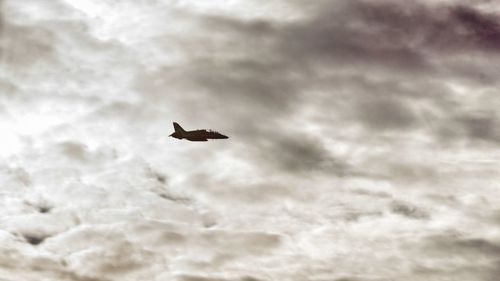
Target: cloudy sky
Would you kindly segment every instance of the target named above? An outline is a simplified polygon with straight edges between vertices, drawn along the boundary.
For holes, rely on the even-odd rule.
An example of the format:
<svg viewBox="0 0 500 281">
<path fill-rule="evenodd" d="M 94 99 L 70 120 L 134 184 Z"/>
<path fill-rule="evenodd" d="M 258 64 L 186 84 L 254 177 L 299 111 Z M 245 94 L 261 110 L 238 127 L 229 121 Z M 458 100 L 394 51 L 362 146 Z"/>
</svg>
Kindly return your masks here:
<svg viewBox="0 0 500 281">
<path fill-rule="evenodd" d="M 0 0 L 0 241 L 0 281 L 112 281 L 116 280 L 189 281 L 433 281 L 496 281 L 500 275 L 500 92 L 500 6 L 497 1 L 477 0 L 318 0 L 312 1 L 290 0 Z M 199 143 L 168 138 L 175 120 L 186 129 L 217 129 L 230 139 Z"/>
</svg>

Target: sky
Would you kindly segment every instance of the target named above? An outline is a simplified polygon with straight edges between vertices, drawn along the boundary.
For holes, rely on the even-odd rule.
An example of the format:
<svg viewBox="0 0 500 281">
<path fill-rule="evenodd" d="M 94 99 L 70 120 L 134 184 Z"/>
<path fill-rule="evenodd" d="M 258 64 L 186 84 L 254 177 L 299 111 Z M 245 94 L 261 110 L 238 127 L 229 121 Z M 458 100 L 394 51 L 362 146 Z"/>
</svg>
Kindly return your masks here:
<svg viewBox="0 0 500 281">
<path fill-rule="evenodd" d="M 355 0 L 225 0 L 0 0 L 0 237 L 0 281 L 110 281 L 114 280 L 235 281 L 397 281 L 496 281 L 500 273 L 500 115 L 497 110 L 500 105 L 500 6 L 496 1 L 478 0 L 437 1 Z M 199 143 L 170 138 L 175 121 L 187 129 L 215 129 L 230 138 Z"/>
</svg>

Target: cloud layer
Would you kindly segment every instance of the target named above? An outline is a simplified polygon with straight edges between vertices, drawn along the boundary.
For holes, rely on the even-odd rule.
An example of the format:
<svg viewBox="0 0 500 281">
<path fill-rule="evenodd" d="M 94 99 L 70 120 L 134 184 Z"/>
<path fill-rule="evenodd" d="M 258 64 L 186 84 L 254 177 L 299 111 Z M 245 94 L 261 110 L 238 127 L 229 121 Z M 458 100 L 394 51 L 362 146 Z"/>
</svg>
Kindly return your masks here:
<svg viewBox="0 0 500 281">
<path fill-rule="evenodd" d="M 232 1 L 223 5 L 204 1 L 83 1 L 61 0 L 48 2 L 5 0 L 1 2 L 0 129 L 4 144 L 0 150 L 3 163 L 0 167 L 0 280 L 180 280 L 185 281 L 344 280 L 497 280 L 500 257 L 498 170 L 499 127 L 497 66 L 500 58 L 500 8 L 492 1 L 346 1 Z M 230 140 L 195 144 L 168 138 L 175 120 L 187 129 L 212 128 L 230 136 Z"/>
</svg>

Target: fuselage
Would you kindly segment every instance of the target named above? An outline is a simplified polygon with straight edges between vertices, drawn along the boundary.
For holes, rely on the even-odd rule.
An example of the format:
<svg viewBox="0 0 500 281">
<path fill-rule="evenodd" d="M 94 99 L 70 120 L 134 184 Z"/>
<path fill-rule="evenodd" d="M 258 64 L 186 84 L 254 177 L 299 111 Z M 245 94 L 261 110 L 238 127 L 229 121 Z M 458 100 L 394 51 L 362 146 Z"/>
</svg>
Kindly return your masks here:
<svg viewBox="0 0 500 281">
<path fill-rule="evenodd" d="M 186 139 L 192 141 L 206 141 L 209 139 L 228 139 L 228 137 L 219 133 L 214 131 L 200 130 L 195 130 L 191 131 L 176 131 L 169 136 L 179 139 Z"/>
</svg>

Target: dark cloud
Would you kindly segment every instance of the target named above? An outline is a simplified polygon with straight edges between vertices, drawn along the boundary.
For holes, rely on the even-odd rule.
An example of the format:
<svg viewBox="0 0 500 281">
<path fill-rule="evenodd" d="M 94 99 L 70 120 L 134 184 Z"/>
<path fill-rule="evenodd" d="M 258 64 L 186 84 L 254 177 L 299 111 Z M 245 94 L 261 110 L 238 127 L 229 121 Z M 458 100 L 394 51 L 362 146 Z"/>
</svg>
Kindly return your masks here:
<svg viewBox="0 0 500 281">
<path fill-rule="evenodd" d="M 499 272 L 498 261 L 500 254 L 500 244 L 490 240 L 478 237 L 471 237 L 453 232 L 428 236 L 424 238 L 421 250 L 425 257 L 434 259 L 437 261 L 441 258 L 447 263 L 435 262 L 431 264 L 418 262 L 413 266 L 413 272 L 419 276 L 430 279 L 444 276 L 449 277 L 455 280 L 480 280 L 491 281 L 496 280 Z M 467 261 L 467 264 L 455 263 L 449 263 L 450 260 L 460 260 Z"/>
<path fill-rule="evenodd" d="M 5 58 L 5 53 L 7 48 L 5 42 L 5 24 L 4 5 L 4 0 L 0 0 L 0 47 L 0 61 L 3 65 L 4 64 Z"/>
<path fill-rule="evenodd" d="M 2 38 L 3 44 L 9 46 L 7 50 L 2 50 L 2 64 L 11 66 L 12 67 L 26 67 L 37 61 L 46 59 L 54 56 L 54 51 L 53 47 L 55 38 L 51 31 L 41 27 L 37 28 L 29 25 L 25 26 L 4 21 L 2 33 Z"/>
<path fill-rule="evenodd" d="M 360 189 L 353 189 L 351 192 L 356 195 L 361 195 L 368 196 L 368 197 L 380 199 L 391 198 L 391 196 L 389 193 L 381 191 L 374 191 L 366 189 L 358 188 Z"/>
<path fill-rule="evenodd" d="M 496 281 L 499 272 L 496 263 L 491 265 L 476 265 L 452 266 L 440 266 L 416 265 L 412 270 L 412 272 L 420 277 L 429 279 L 433 279 L 452 278 L 449 280 L 469 280 L 473 281 L 477 280 L 486 281 Z"/>
<path fill-rule="evenodd" d="M 64 142 L 60 144 L 62 152 L 70 158 L 82 161 L 87 159 L 86 158 L 88 153 L 88 148 L 83 144 L 75 142 L 73 142 L 67 141 L 69 142 Z"/>
<path fill-rule="evenodd" d="M 435 254 L 455 255 L 470 258 L 476 258 L 480 257 L 489 258 L 497 258 L 500 254 L 500 244 L 494 242 L 486 239 L 480 238 L 460 237 L 460 235 L 435 235 L 427 238 L 427 242 L 426 246 L 429 250 L 433 250 Z"/>
<path fill-rule="evenodd" d="M 176 277 L 175 281 L 263 281 L 263 279 L 261 279 L 251 276 L 246 276 L 231 278 L 230 279 L 216 276 L 212 277 L 204 276 L 199 276 L 187 274 L 183 274 Z"/>
<path fill-rule="evenodd" d="M 298 127 L 293 128 L 293 124 L 281 125 L 293 113 L 295 108 L 300 107 L 302 84 L 304 79 L 300 77 L 296 78 L 292 72 L 285 69 L 279 69 L 276 65 L 247 59 L 243 61 L 231 61 L 225 64 L 212 63 L 199 65 L 195 68 L 189 69 L 185 75 L 195 80 L 186 81 L 186 85 L 193 82 L 199 93 L 195 96 L 180 98 L 177 104 L 182 108 L 190 108 L 182 112 L 187 116 L 206 116 L 223 125 L 219 125 L 220 130 L 230 132 L 237 141 L 246 144 L 246 150 L 243 154 L 251 153 L 253 159 L 269 167 L 276 167 L 290 171 L 310 171 L 322 168 L 329 168 L 339 173 L 343 173 L 344 166 L 332 158 L 319 140 L 308 136 Z M 169 79 L 161 79 L 159 84 L 153 86 L 142 84 L 145 89 L 159 93 Z M 210 107 L 214 109 L 208 112 L 200 107 Z M 166 72 L 152 74 L 156 77 L 164 74 L 168 76 Z"/>
<path fill-rule="evenodd" d="M 437 170 L 432 166 L 427 163 L 422 163 L 421 161 L 407 162 L 401 159 L 395 160 L 385 160 L 381 159 L 378 161 L 385 163 L 386 166 L 384 166 L 381 172 L 386 178 L 390 178 L 397 181 L 405 184 L 419 182 L 431 182 L 434 180 L 439 179 L 440 175 L 438 170 Z"/>
<path fill-rule="evenodd" d="M 184 82 L 200 92 L 197 98 L 204 103 L 212 105 L 225 115 L 236 115 L 234 123 L 247 123 L 257 119 L 266 118 L 265 124 L 274 124 L 292 114 L 306 102 L 311 102 L 315 97 L 322 100 L 319 110 L 328 112 L 333 116 L 341 116 L 346 125 L 361 122 L 367 129 L 375 131 L 388 129 L 410 131 L 422 125 L 420 117 L 411 104 L 424 98 L 427 102 L 446 113 L 452 105 L 451 91 L 433 77 L 482 80 L 490 74 L 472 75 L 466 73 L 477 73 L 482 65 L 475 64 L 472 69 L 465 71 L 465 64 L 460 71 L 456 66 L 456 58 L 460 58 L 465 51 L 471 51 L 482 57 L 481 51 L 494 44 L 498 33 L 496 17 L 472 7 L 461 5 L 415 3 L 354 1 L 325 2 L 304 20 L 288 23 L 282 23 L 262 20 L 246 21 L 221 16 L 201 18 L 200 22 L 221 38 L 221 42 L 231 42 L 235 48 L 221 47 L 236 56 L 219 57 L 193 61 L 193 66 L 180 71 L 182 77 L 190 77 Z M 246 132 L 252 134 L 262 129 L 261 123 L 248 125 Z M 196 110 L 198 101 L 190 99 L 181 104 Z M 310 93 L 317 89 L 327 90 L 319 96 Z M 357 74 L 357 79 L 348 78 L 345 73 Z M 166 70 L 152 76 L 169 75 Z M 145 77 L 145 83 L 153 78 Z M 160 82 L 159 87 L 166 85 Z"/>
<path fill-rule="evenodd" d="M 32 245 L 36 246 L 43 242 L 48 236 L 42 236 L 26 234 L 23 234 L 23 236 L 28 243 Z"/>
<path fill-rule="evenodd" d="M 210 91 L 209 99 L 216 98 L 228 102 L 232 101 L 236 103 L 257 111 L 252 112 L 247 114 L 264 113 L 268 115 L 278 115 L 290 106 L 290 102 L 296 97 L 297 93 L 300 89 L 300 79 L 295 79 L 284 69 L 278 70 L 276 65 L 255 61 L 248 60 L 246 61 L 236 61 L 221 65 L 215 64 L 208 66 L 212 68 L 205 71 L 201 71 L 197 70 L 193 77 L 201 87 Z"/>
<path fill-rule="evenodd" d="M 500 20 L 499 15 L 485 13 L 471 7 L 461 5 L 451 8 L 450 18 L 457 22 L 458 34 L 462 35 L 466 41 L 468 41 L 479 47 L 490 49 L 496 52 L 500 47 Z"/>
<path fill-rule="evenodd" d="M 283 134 L 285 133 L 276 134 L 271 131 L 260 135 L 256 143 L 255 141 L 256 146 L 250 148 L 250 153 L 258 158 L 258 162 L 271 167 L 278 167 L 280 171 L 293 173 L 300 172 L 326 171 L 338 175 L 343 175 L 349 172 L 349 166 L 340 160 L 336 160 L 324 146 L 320 140 L 313 139 L 301 134 L 299 130 L 296 134 Z"/>
<path fill-rule="evenodd" d="M 350 65 L 366 65 L 375 64 L 382 68 L 389 67 L 405 68 L 409 67 L 413 69 L 425 68 L 425 58 L 419 54 L 418 50 L 413 50 L 407 47 L 400 42 L 392 40 L 398 38 L 390 38 L 384 30 L 375 33 L 370 30 L 359 16 L 355 8 L 349 4 L 342 3 L 342 5 L 334 5 L 326 7 L 313 17 L 305 22 L 293 24 L 283 31 L 283 39 L 279 46 L 289 55 L 291 60 L 297 60 L 301 63 L 327 63 L 334 68 Z M 380 6 L 374 5 L 374 10 Z M 350 24 L 345 24 L 348 19 Z"/>
<path fill-rule="evenodd" d="M 465 129 L 465 133 L 469 138 L 487 141 L 498 142 L 500 141 L 499 127 L 500 123 L 499 124 L 498 119 L 493 116 L 477 116 L 471 115 L 461 117 L 457 120 L 461 126 Z"/>
<path fill-rule="evenodd" d="M 252 47 L 260 48 L 259 53 L 254 53 L 256 57 L 270 58 L 274 61 L 282 61 L 302 69 L 318 64 L 335 68 L 362 66 L 371 71 L 410 70 L 412 75 L 433 74 L 437 71 L 434 59 L 441 60 L 434 55 L 446 56 L 465 51 L 495 50 L 500 36 L 499 20 L 497 16 L 463 4 L 424 4 L 420 2 L 405 3 L 394 1 L 325 1 L 305 20 L 286 24 L 261 21 L 239 21 L 234 19 L 211 17 L 205 20 L 212 27 L 216 27 L 232 34 L 238 38 L 245 36 L 244 40 Z M 366 68 L 370 65 L 377 68 Z"/>
<path fill-rule="evenodd" d="M 72 36 L 74 32 L 78 33 L 82 28 L 82 22 L 72 21 L 68 20 L 64 22 L 58 21 L 46 21 L 40 24 L 28 19 L 23 18 L 23 14 L 16 9 L 12 1 L 0 1 L 0 63 L 5 67 L 16 69 L 26 70 L 34 64 L 40 63 L 36 66 L 41 67 L 43 62 L 57 62 L 58 56 L 57 43 L 61 36 L 66 37 Z M 62 13 L 72 14 L 71 9 L 66 5 L 58 1 L 53 1 L 52 8 L 60 9 Z M 89 36 L 84 33 L 83 36 Z"/>
<path fill-rule="evenodd" d="M 481 11 L 473 7 L 460 4 L 421 3 L 423 2 L 402 3 L 395 1 L 372 2 L 366 1 L 352 1 L 352 12 L 356 20 L 361 21 L 366 29 L 375 31 L 371 35 L 383 36 L 378 42 L 385 42 L 386 38 L 390 45 L 395 44 L 405 46 L 410 49 L 417 50 L 424 48 L 431 48 L 437 51 L 447 52 L 457 50 L 476 48 L 490 48 L 498 43 L 500 32 L 498 16 Z"/>
<path fill-rule="evenodd" d="M 305 106 L 320 100 L 321 104 L 317 104 L 317 113 L 328 118 L 337 118 L 346 126 L 362 123 L 367 130 L 411 130 L 420 124 L 418 116 L 408 104 L 412 100 L 399 97 L 404 96 L 414 98 L 429 97 L 435 89 L 431 87 L 416 87 L 389 80 L 379 80 L 368 79 L 361 66 L 390 67 L 420 69 L 427 67 L 424 59 L 418 52 L 390 42 L 380 43 L 381 34 L 374 34 L 360 30 L 354 25 L 345 25 L 345 10 L 328 7 L 307 20 L 286 24 L 261 20 L 255 21 L 243 21 L 231 18 L 210 16 L 200 20 L 204 27 L 210 29 L 212 37 L 201 37 L 194 41 L 198 44 L 213 46 L 228 42 L 229 46 L 222 46 L 215 56 L 194 57 L 189 66 L 170 67 L 147 73 L 137 79 L 137 89 L 156 101 L 176 104 L 176 110 L 188 119 L 196 117 L 209 118 L 237 136 L 249 138 L 241 139 L 252 154 L 257 156 L 258 163 L 270 164 L 285 171 L 333 170 L 337 174 L 346 174 L 347 166 L 340 161 L 333 159 L 323 147 L 322 141 L 306 137 L 296 137 L 304 133 L 300 128 L 284 122 Z M 342 7 L 347 7 L 347 14 L 353 13 L 353 22 L 366 20 L 360 16 L 359 8 L 345 2 Z M 196 92 L 197 95 L 165 94 L 174 84 L 177 92 Z M 344 70 L 356 73 L 358 78 L 354 79 L 341 74 Z M 325 66 L 334 70 L 326 75 L 319 70 Z M 219 55 L 222 49 L 228 52 L 227 56 Z M 316 89 L 321 89 L 321 94 L 313 94 Z M 421 89 L 431 90 L 425 93 L 418 93 Z M 206 108 L 213 108 L 207 113 Z"/>
<path fill-rule="evenodd" d="M 413 219 L 418 219 L 427 220 L 431 217 L 430 216 L 427 211 L 426 211 L 407 202 L 399 201 L 393 201 L 390 208 L 393 213 L 397 214 Z"/>
<path fill-rule="evenodd" d="M 357 116 L 360 121 L 367 126 L 375 130 L 394 129 L 410 129 L 417 124 L 417 119 L 411 108 L 406 103 L 393 99 L 387 99 L 376 97 L 371 101 L 367 100 L 360 101 L 357 107 Z"/>
<path fill-rule="evenodd" d="M 469 113 L 465 113 L 455 114 L 455 116 L 451 116 L 450 119 L 446 120 L 439 125 L 436 132 L 439 138 L 446 142 L 465 140 L 473 145 L 477 144 L 481 142 L 489 144 L 498 144 L 500 140 L 499 121 L 495 114 L 486 112 L 473 113 Z"/>
</svg>

